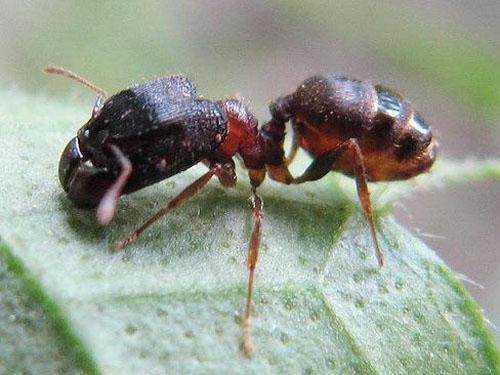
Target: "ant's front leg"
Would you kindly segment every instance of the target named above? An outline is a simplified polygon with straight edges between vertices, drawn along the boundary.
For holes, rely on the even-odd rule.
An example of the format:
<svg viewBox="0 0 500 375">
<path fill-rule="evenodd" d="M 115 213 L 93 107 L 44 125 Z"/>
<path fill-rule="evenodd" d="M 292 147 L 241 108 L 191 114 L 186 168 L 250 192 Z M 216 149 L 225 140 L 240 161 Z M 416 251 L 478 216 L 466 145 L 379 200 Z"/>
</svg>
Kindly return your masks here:
<svg viewBox="0 0 500 375">
<path fill-rule="evenodd" d="M 365 217 L 367 221 L 375 248 L 378 264 L 381 269 L 384 265 L 384 257 L 379 245 L 373 220 L 373 216 L 369 193 L 363 156 L 357 140 L 352 138 L 344 142 L 336 148 L 316 158 L 301 176 L 294 178 L 292 183 L 297 184 L 320 179 L 332 170 L 336 161 L 339 160 L 347 151 L 351 154 L 354 160 L 354 166 L 353 173 L 356 179 L 357 191 Z"/>
</svg>

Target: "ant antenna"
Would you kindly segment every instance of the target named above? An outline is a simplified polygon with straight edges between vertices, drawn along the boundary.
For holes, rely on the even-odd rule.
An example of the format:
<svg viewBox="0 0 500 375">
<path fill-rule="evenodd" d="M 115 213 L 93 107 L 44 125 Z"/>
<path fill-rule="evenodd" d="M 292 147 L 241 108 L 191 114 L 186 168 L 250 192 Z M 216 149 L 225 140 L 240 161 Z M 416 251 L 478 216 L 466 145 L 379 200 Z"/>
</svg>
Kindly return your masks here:
<svg viewBox="0 0 500 375">
<path fill-rule="evenodd" d="M 107 92 L 85 79 L 70 71 L 60 67 L 54 67 L 50 66 L 43 69 L 44 73 L 60 75 L 74 80 L 80 83 L 101 95 L 106 98 L 108 96 Z"/>
</svg>

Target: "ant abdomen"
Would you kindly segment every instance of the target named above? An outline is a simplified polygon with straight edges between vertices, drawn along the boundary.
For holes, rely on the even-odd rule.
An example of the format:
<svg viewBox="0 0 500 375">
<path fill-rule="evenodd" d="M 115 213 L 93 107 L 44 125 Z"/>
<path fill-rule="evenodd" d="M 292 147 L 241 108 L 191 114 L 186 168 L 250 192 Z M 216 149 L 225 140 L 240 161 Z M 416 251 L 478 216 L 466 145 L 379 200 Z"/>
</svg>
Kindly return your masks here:
<svg viewBox="0 0 500 375">
<path fill-rule="evenodd" d="M 291 121 L 298 144 L 315 158 L 334 149 L 350 139 L 356 139 L 363 156 L 367 178 L 372 181 L 405 179 L 416 175 L 430 168 L 435 158 L 436 144 L 433 140 L 430 128 L 409 102 L 395 92 L 382 86 L 333 74 L 314 76 L 304 81 L 294 93 L 282 97 L 271 104 L 271 114 L 276 121 Z M 331 169 L 350 175 L 353 169 L 352 158 L 346 156 L 337 162 Z"/>
<path fill-rule="evenodd" d="M 413 106 L 399 95 L 391 90 L 376 84 L 375 89 L 377 93 L 377 116 L 372 121 L 376 123 L 377 121 L 388 123 L 388 133 L 386 136 L 392 140 L 396 155 L 402 161 L 417 157 L 421 152 L 427 148 L 432 141 L 432 134 L 430 128 L 421 115 L 414 110 Z"/>
<path fill-rule="evenodd" d="M 332 74 L 314 76 L 305 80 L 293 93 L 282 96 L 269 105 L 272 118 L 262 128 L 260 132 L 265 153 L 265 161 L 268 174 L 274 180 L 288 184 L 299 184 L 320 179 L 332 170 L 355 178 L 359 199 L 371 233 L 379 266 L 384 266 L 384 258 L 377 238 L 367 182 L 402 180 L 410 178 L 428 170 L 435 160 L 437 143 L 432 136 L 430 128 L 409 102 L 395 92 L 382 86 L 359 80 Z M 312 156 L 313 160 L 301 175 L 293 176 L 288 167 L 300 147 Z M 285 124 L 290 121 L 293 131 L 292 150 L 287 158 L 284 154 L 283 145 L 285 134 Z"/>
</svg>

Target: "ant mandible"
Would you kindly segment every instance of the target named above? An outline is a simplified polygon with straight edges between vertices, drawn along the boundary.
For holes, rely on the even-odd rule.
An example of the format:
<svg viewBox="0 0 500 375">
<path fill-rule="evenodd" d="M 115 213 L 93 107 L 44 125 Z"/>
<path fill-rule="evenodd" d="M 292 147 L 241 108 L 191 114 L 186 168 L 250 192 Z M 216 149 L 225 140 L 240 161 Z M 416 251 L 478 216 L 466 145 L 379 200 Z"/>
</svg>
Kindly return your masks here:
<svg viewBox="0 0 500 375">
<path fill-rule="evenodd" d="M 251 334 L 251 309 L 254 279 L 262 230 L 263 202 L 255 191 L 267 174 L 274 180 L 287 184 L 298 184 L 319 179 L 332 170 L 355 177 L 359 196 L 371 233 L 380 267 L 385 263 L 375 232 L 367 182 L 410 178 L 429 169 L 435 158 L 436 144 L 426 123 L 400 95 L 378 85 L 334 75 L 315 76 L 304 81 L 294 93 L 281 97 L 270 105 L 272 118 L 260 130 L 255 118 L 240 100 L 230 99 L 215 102 L 198 97 L 194 84 L 184 76 L 170 76 L 133 86 L 109 97 L 106 92 L 82 77 L 62 68 L 48 67 L 44 71 L 73 79 L 98 93 L 91 117 L 64 149 L 59 164 L 59 179 L 68 196 L 78 208 L 97 208 L 98 223 L 107 224 L 113 219 L 120 195 L 131 193 L 179 173 L 202 161 L 210 169 L 186 188 L 136 230 L 113 246 L 118 250 L 136 241 L 146 228 L 193 196 L 216 175 L 223 187 L 233 187 L 237 181 L 233 156 L 239 155 L 248 171 L 251 188 L 251 199 L 254 222 L 247 255 L 248 279 L 245 309 L 242 325 L 242 346 L 247 355 L 254 351 Z M 301 146 L 315 159 L 301 176 L 293 177 L 287 168 Z M 286 159 L 283 146 L 287 121 L 293 125 L 293 145 L 290 155 Z"/>
</svg>

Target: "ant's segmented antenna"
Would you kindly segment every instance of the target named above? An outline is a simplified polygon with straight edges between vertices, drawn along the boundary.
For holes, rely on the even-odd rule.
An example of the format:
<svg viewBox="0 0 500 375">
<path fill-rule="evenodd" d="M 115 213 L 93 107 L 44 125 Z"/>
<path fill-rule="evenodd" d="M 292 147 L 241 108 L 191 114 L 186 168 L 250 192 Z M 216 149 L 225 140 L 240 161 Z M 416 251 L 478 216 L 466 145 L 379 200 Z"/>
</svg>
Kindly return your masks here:
<svg viewBox="0 0 500 375">
<path fill-rule="evenodd" d="M 70 71 L 60 67 L 54 67 L 50 66 L 43 69 L 44 73 L 60 75 L 74 80 L 80 83 L 101 95 L 106 98 L 108 96 L 107 92 L 97 86 L 86 79 L 85 79 Z"/>
</svg>

